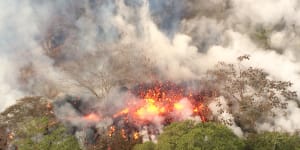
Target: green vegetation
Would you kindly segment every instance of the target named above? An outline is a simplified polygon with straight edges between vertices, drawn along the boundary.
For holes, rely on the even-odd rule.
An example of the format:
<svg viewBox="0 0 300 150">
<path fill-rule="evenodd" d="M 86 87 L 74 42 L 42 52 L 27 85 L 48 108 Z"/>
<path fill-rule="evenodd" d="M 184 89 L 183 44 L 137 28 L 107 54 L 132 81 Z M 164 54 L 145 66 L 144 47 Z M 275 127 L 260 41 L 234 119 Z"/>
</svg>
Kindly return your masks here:
<svg viewBox="0 0 300 150">
<path fill-rule="evenodd" d="M 134 149 L 132 150 L 155 150 L 156 145 L 152 142 L 146 142 L 142 144 L 139 144 L 135 145 Z"/>
<path fill-rule="evenodd" d="M 258 27 L 254 32 L 250 33 L 250 38 L 255 42 L 256 42 L 257 45 L 263 48 L 269 49 L 270 47 L 270 39 L 269 39 L 271 32 L 272 34 L 271 30 L 266 29 L 262 27 Z"/>
<path fill-rule="evenodd" d="M 110 137 L 106 135 L 99 138 L 98 144 L 86 148 L 95 150 L 106 149 L 116 150 L 114 149 L 127 150 L 186 150 L 287 150 L 300 150 L 300 137 L 297 135 L 292 135 L 285 133 L 271 132 L 267 132 L 259 134 L 255 133 L 251 134 L 247 137 L 245 139 L 237 137 L 231 130 L 224 125 L 217 123 L 197 123 L 193 121 L 186 121 L 182 122 L 177 122 L 165 127 L 163 133 L 158 137 L 158 141 L 156 144 L 152 142 L 146 142 L 141 144 L 141 139 L 135 140 L 137 141 L 124 139 L 118 131 Z M 17 138 L 12 143 L 20 150 L 30 150 L 34 149 L 39 150 L 80 150 L 79 144 L 75 137 L 66 133 L 66 129 L 60 124 L 57 123 L 53 118 L 45 117 L 37 117 L 26 123 L 16 131 Z"/>
<path fill-rule="evenodd" d="M 132 150 L 135 145 L 143 143 L 141 138 L 135 139 L 131 138 L 133 137 L 128 138 L 124 138 L 122 135 L 122 131 L 118 129 L 110 136 L 106 133 L 101 134 L 97 142 L 96 141 L 96 145 L 90 145 L 93 147 L 89 149 L 96 150 Z"/>
<path fill-rule="evenodd" d="M 235 135 L 226 126 L 214 123 L 196 123 L 193 121 L 185 121 L 171 124 L 165 128 L 163 133 L 159 136 L 157 144 L 150 142 L 146 142 L 142 144 L 137 144 L 134 148 L 134 150 L 300 150 L 300 136 L 296 135 L 292 135 L 285 133 L 271 132 L 267 132 L 259 134 L 252 134 L 244 139 L 239 138 Z"/>
<path fill-rule="evenodd" d="M 220 124 L 210 123 L 197 123 L 193 121 L 186 121 L 184 122 L 174 123 L 164 129 L 164 132 L 158 137 L 158 142 L 155 146 L 155 150 L 215 150 L 236 150 L 243 149 L 245 145 L 242 139 L 238 138 L 232 131 L 225 126 Z M 149 143 L 143 143 L 145 144 L 135 146 L 135 150 L 149 150 L 153 149 L 153 144 Z"/>
<path fill-rule="evenodd" d="M 248 137 L 247 144 L 247 150 L 300 150 L 300 137 L 297 135 L 290 135 L 286 133 L 268 132 L 264 132 L 266 133 L 258 134 L 254 134 Z"/>
<path fill-rule="evenodd" d="M 258 133 L 256 127 L 256 123 L 261 123 L 266 120 L 279 114 L 279 112 L 273 112 L 277 109 L 285 110 L 289 101 L 296 101 L 298 98 L 296 92 L 290 90 L 292 83 L 283 81 L 271 80 L 268 75 L 264 70 L 256 68 L 243 66 L 243 61 L 250 58 L 246 55 L 238 58 L 238 64 L 218 63 L 214 69 L 208 71 L 206 77 L 202 83 L 209 90 L 213 91 L 215 96 L 205 99 L 205 103 L 217 100 L 216 97 L 223 97 L 226 104 L 217 103 L 220 115 L 226 111 L 232 114 L 234 120 L 220 120 L 215 116 L 208 116 L 210 122 L 206 123 L 197 123 L 193 121 L 176 122 L 165 127 L 161 135 L 158 136 L 157 143 L 149 142 L 142 143 L 142 138 L 124 137 L 124 131 L 117 129 L 114 133 L 109 136 L 105 130 L 95 138 L 95 143 L 89 144 L 79 143 L 88 150 L 188 150 L 300 150 L 300 139 L 299 135 L 291 135 L 286 133 L 272 132 Z M 58 122 L 52 111 L 52 107 L 48 107 L 49 100 L 39 97 L 29 97 L 21 100 L 15 105 L 0 114 L 0 145 L 0 149 L 7 149 L 8 144 L 16 146 L 18 150 L 80 150 L 77 139 L 72 135 L 66 134 L 66 128 Z M 242 129 L 246 136 L 242 138 L 237 137 L 226 125 L 229 125 L 233 123 Z M 13 138 L 7 135 L 12 132 Z"/>
<path fill-rule="evenodd" d="M 21 128 L 17 131 L 18 139 L 15 140 L 15 144 L 18 148 L 20 150 L 33 150 L 31 149 L 40 150 L 80 150 L 79 145 L 75 137 L 70 135 L 67 135 L 65 131 L 66 129 L 62 126 L 58 124 L 53 123 L 46 117 L 42 117 L 40 118 L 36 118 L 29 122 L 25 124 L 23 128 Z"/>
</svg>

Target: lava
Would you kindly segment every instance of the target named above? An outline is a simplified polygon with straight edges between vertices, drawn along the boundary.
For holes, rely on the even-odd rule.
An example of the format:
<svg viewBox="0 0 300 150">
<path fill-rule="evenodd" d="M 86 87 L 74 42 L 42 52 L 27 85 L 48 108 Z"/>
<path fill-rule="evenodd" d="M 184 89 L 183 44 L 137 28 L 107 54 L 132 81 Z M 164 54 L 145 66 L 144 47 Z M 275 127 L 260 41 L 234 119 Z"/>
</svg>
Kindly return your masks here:
<svg viewBox="0 0 300 150">
<path fill-rule="evenodd" d="M 184 109 L 183 105 L 182 105 L 179 103 L 175 103 L 174 106 L 175 109 L 178 110 L 183 110 Z"/>
<path fill-rule="evenodd" d="M 99 122 L 101 120 L 100 116 L 94 113 L 91 113 L 85 116 L 84 117 L 85 120 L 92 122 Z"/>
<path fill-rule="evenodd" d="M 187 90 L 175 84 L 169 83 L 159 83 L 149 87 L 145 86 L 141 86 L 134 91 L 130 91 L 138 96 L 139 101 L 129 99 L 127 107 L 121 110 L 114 115 L 114 118 L 122 116 L 126 118 L 133 123 L 138 126 L 142 126 L 145 124 L 157 122 L 157 120 L 162 120 L 162 123 L 168 120 L 178 121 L 187 119 L 188 117 L 192 117 L 199 116 L 202 121 L 206 121 L 205 115 L 208 113 L 208 109 L 201 100 L 197 99 L 193 92 Z"/>
<path fill-rule="evenodd" d="M 151 99 L 147 99 L 144 101 L 146 101 L 141 107 L 136 110 L 136 114 L 139 119 L 145 119 L 150 118 L 150 119 L 163 113 L 164 112 L 164 108 L 159 106 L 160 105 L 155 104 L 155 100 Z"/>
<path fill-rule="evenodd" d="M 112 137 L 112 136 L 115 131 L 116 130 L 114 126 L 111 126 L 108 132 L 108 136 Z"/>
<path fill-rule="evenodd" d="M 117 110 L 108 116 L 105 113 L 101 114 L 93 112 L 82 116 L 83 120 L 89 123 L 91 127 L 96 124 L 100 123 L 108 118 L 112 119 L 112 123 L 105 130 L 106 135 L 110 137 L 119 136 L 126 140 L 130 140 L 137 141 L 147 137 L 151 140 L 155 140 L 155 137 L 161 133 L 161 127 L 173 123 L 171 122 L 181 121 L 193 118 L 203 122 L 207 121 L 207 117 L 209 113 L 209 110 L 204 101 L 205 95 L 201 95 L 202 91 L 189 91 L 187 87 L 167 82 L 165 83 L 159 83 L 140 85 L 128 91 L 128 96 L 124 96 L 121 100 L 127 103 L 119 111 Z"/>
<path fill-rule="evenodd" d="M 137 140 L 139 139 L 139 133 L 138 132 L 134 132 L 133 137 L 136 141 Z"/>
</svg>

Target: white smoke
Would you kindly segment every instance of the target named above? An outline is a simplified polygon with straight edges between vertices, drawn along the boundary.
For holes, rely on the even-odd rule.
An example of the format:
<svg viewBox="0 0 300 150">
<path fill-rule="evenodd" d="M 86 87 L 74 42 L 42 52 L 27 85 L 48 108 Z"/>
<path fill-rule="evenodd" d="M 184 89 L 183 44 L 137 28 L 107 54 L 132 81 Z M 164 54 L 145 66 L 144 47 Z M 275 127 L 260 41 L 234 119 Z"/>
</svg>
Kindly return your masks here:
<svg viewBox="0 0 300 150">
<path fill-rule="evenodd" d="M 228 112 L 228 107 L 224 98 L 225 97 L 218 97 L 217 100 L 209 104 L 209 107 L 212 111 L 213 115 L 217 116 L 217 120 L 221 121 L 219 122 L 228 121 L 232 121 L 234 119 L 233 115 Z M 230 123 L 225 123 L 229 125 L 227 125 L 237 136 L 242 137 L 243 137 L 243 132 L 240 127 L 239 127 L 234 123 L 236 122 L 232 122 Z M 220 114 L 218 111 L 220 110 L 224 111 L 224 112 Z M 218 102 L 219 103 L 222 105 L 219 107 L 217 107 Z"/>
<path fill-rule="evenodd" d="M 1 12 L 0 17 L 0 95 L 1 102 L 0 111 L 15 103 L 16 99 L 29 95 L 43 95 L 41 88 L 47 85 L 52 85 L 63 92 L 68 93 L 69 88 L 63 88 L 65 79 L 73 75 L 62 71 L 66 64 L 81 63 L 90 66 L 82 66 L 86 72 L 93 70 L 109 73 L 109 78 L 114 81 L 114 85 L 120 84 L 124 85 L 131 84 L 133 79 L 137 82 L 150 80 L 147 73 L 150 69 L 143 62 L 147 59 L 157 79 L 179 81 L 200 79 L 205 71 L 219 61 L 233 62 L 240 55 L 249 54 L 253 57 L 244 65 L 249 66 L 260 67 L 270 74 L 270 78 L 294 82 L 293 88 L 300 96 L 300 54 L 298 49 L 299 45 L 300 6 L 298 0 L 267 0 L 263 1 L 243 0 L 198 0 L 186 0 L 186 4 L 177 0 L 163 1 L 129 0 L 96 0 L 92 1 L 86 0 L 43 1 L 27 0 L 20 2 L 16 0 L 0 1 Z M 288 116 L 283 116 L 273 119 L 274 125 L 265 124 L 257 126 L 262 130 L 275 130 L 280 126 L 280 130 L 292 132 L 299 129 L 299 122 L 294 118 L 300 117 L 299 113 L 300 109 L 293 102 L 289 106 Z M 32 63 L 34 74 L 26 84 L 19 83 L 20 69 Z M 79 67 L 78 76 L 89 76 L 79 71 L 83 69 Z"/>
</svg>

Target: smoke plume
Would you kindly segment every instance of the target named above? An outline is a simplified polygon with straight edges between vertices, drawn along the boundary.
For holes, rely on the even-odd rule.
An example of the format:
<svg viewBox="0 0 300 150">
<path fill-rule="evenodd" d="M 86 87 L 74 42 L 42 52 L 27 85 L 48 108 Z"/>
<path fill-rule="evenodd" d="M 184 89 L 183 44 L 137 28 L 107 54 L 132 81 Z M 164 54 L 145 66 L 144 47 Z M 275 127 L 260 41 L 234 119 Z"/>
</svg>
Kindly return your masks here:
<svg viewBox="0 0 300 150">
<path fill-rule="evenodd" d="M 24 96 L 35 95 L 47 96 L 55 99 L 62 94 L 79 94 L 87 99 L 105 99 L 100 103 L 95 101 L 95 110 L 107 106 L 113 106 L 117 108 L 124 103 L 117 100 L 123 97 L 120 87 L 131 87 L 139 83 L 151 82 L 155 80 L 172 81 L 176 83 L 200 79 L 208 69 L 212 68 L 219 60 L 231 63 L 240 55 L 251 54 L 251 61 L 247 62 L 245 66 L 252 66 L 264 69 L 272 79 L 291 81 L 294 89 L 300 96 L 300 54 L 299 49 L 300 4 L 298 0 L 254 0 L 168 0 L 164 1 L 158 0 L 35 0 L 7 0 L 0 3 L 1 12 L 0 17 L 0 94 L 1 103 L 0 111 L 15 103 L 16 100 Z M 299 124 L 300 110 L 297 104 L 291 102 L 288 106 L 287 116 L 280 116 L 273 119 L 272 123 L 266 123 L 258 125 L 259 130 L 277 130 L 293 132 L 300 129 Z M 73 108 L 67 103 L 58 105 L 66 106 L 62 114 L 67 113 L 72 116 L 78 116 L 79 110 L 65 111 Z M 187 101 L 181 100 L 186 105 L 190 105 Z"/>
</svg>

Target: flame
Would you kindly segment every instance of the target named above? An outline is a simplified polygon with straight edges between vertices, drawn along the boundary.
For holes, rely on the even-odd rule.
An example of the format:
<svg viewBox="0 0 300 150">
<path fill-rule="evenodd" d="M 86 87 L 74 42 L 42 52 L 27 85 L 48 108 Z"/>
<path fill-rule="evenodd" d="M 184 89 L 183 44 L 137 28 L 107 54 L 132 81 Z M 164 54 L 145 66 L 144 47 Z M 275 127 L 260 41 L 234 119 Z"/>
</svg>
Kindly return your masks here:
<svg viewBox="0 0 300 150">
<path fill-rule="evenodd" d="M 139 133 L 138 132 L 134 132 L 133 136 L 134 140 L 138 140 L 139 138 Z"/>
<path fill-rule="evenodd" d="M 125 130 L 123 129 L 122 128 L 121 133 L 122 139 L 123 137 L 126 141 L 127 140 L 127 136 Z"/>
<path fill-rule="evenodd" d="M 111 126 L 109 132 L 108 131 L 108 136 L 112 137 L 112 136 L 116 129 L 115 130 L 115 126 Z"/>
<path fill-rule="evenodd" d="M 174 109 L 179 110 L 183 110 L 184 108 L 184 106 L 183 105 L 179 103 L 175 103 L 174 105 Z"/>
<path fill-rule="evenodd" d="M 99 116 L 98 115 L 94 113 L 91 113 L 85 116 L 84 117 L 85 120 L 93 122 L 97 122 L 101 120 Z"/>
<path fill-rule="evenodd" d="M 16 135 L 12 132 L 11 131 L 8 135 L 8 139 L 13 140 L 15 136 Z"/>
<path fill-rule="evenodd" d="M 138 110 L 136 112 L 137 116 L 141 119 L 145 119 L 148 115 L 149 117 L 152 116 L 156 116 L 160 114 L 161 112 L 160 113 L 161 108 L 158 108 L 160 107 L 156 105 L 154 100 L 152 99 L 147 99 L 144 101 L 146 101 L 145 105 L 140 108 L 138 108 Z"/>
<path fill-rule="evenodd" d="M 198 95 L 193 95 L 193 92 L 187 91 L 179 86 L 177 86 L 174 84 L 157 84 L 150 87 L 141 87 L 135 91 L 132 91 L 128 94 L 134 94 L 134 98 L 131 97 L 125 100 L 128 104 L 116 113 L 112 115 L 115 119 L 113 125 L 108 128 L 107 133 L 108 136 L 111 137 L 115 134 L 119 135 L 125 140 L 138 140 L 140 136 L 138 129 L 151 126 L 148 131 L 150 135 L 151 134 L 156 135 L 160 133 L 155 130 L 156 124 L 164 125 L 172 123 L 174 121 L 179 121 L 187 119 L 191 117 L 198 117 L 203 121 L 207 121 L 206 116 L 209 111 L 207 106 L 205 106 L 198 91 Z M 84 116 L 85 120 L 94 121 L 101 121 L 99 115 L 92 113 Z M 122 122 L 118 122 L 119 119 Z"/>
<path fill-rule="evenodd" d="M 137 94 L 140 98 L 139 101 L 129 102 L 127 107 L 122 110 L 114 115 L 114 117 L 124 116 L 138 125 L 142 125 L 144 123 L 148 123 L 158 119 L 159 118 L 165 119 L 166 118 L 173 118 L 170 120 L 182 120 L 187 119 L 186 114 L 189 114 L 193 116 L 200 116 L 201 120 L 206 122 L 205 116 L 205 112 L 207 107 L 202 104 L 200 100 L 196 100 L 192 92 L 188 92 L 181 88 L 180 88 L 174 84 L 169 84 L 165 85 L 163 84 L 159 84 L 155 86 L 146 90 L 142 88 L 140 90 Z M 189 113 L 180 113 L 182 112 L 191 112 Z M 163 87 L 166 86 L 167 88 Z"/>
<path fill-rule="evenodd" d="M 125 109 L 113 115 L 114 119 L 115 118 L 119 116 L 125 115 L 129 113 L 129 108 L 125 108 Z"/>
</svg>

